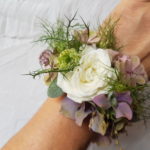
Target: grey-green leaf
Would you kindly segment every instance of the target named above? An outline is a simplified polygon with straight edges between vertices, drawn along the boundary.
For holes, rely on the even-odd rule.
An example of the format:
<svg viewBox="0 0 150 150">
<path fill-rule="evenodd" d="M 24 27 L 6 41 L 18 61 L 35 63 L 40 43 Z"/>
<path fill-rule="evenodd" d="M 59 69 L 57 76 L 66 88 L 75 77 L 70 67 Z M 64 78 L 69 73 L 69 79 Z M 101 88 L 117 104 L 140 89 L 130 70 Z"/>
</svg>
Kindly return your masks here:
<svg viewBox="0 0 150 150">
<path fill-rule="evenodd" d="M 54 98 L 61 96 L 64 92 L 63 93 L 62 89 L 57 86 L 57 79 L 53 80 L 48 89 L 47 93 L 49 97 Z"/>
</svg>

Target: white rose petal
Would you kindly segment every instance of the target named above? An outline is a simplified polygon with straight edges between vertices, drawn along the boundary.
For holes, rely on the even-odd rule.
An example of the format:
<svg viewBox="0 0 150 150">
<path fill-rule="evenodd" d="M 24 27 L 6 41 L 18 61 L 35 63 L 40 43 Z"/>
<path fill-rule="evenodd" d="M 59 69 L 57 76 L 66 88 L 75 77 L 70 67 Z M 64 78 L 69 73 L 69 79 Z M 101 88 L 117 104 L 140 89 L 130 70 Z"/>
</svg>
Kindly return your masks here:
<svg viewBox="0 0 150 150">
<path fill-rule="evenodd" d="M 76 102 L 81 103 L 84 101 L 90 101 L 96 96 L 100 94 L 108 93 L 108 86 L 105 79 L 107 78 L 105 77 L 111 77 L 113 76 L 113 72 L 111 66 L 111 61 L 108 53 L 107 50 L 100 49 L 96 49 L 92 47 L 87 47 L 82 56 L 80 62 L 80 66 L 76 67 L 74 70 L 74 71 L 67 73 L 65 77 L 60 73 L 58 75 L 57 84 L 66 94 L 67 92 L 67 96 Z"/>
</svg>

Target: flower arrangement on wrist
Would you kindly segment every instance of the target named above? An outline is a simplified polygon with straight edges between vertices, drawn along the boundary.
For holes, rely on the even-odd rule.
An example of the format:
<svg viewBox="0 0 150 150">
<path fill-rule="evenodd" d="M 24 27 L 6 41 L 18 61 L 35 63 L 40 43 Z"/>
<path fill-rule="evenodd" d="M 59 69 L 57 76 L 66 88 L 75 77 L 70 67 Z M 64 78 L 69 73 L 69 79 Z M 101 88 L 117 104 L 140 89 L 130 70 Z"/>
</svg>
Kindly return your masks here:
<svg viewBox="0 0 150 150">
<path fill-rule="evenodd" d="M 76 14 L 72 19 L 67 18 L 67 23 L 59 20 L 56 24 L 52 26 L 44 22 L 42 26 L 44 30 L 44 34 L 40 37 L 38 41 L 48 44 L 48 49 L 43 51 L 40 56 L 39 59 L 42 69 L 28 74 L 34 77 L 34 78 L 39 75 L 44 74 L 44 80 L 48 88 L 48 96 L 54 98 L 58 97 L 65 93 L 68 95 L 61 101 L 61 108 L 60 113 L 71 119 L 75 120 L 77 125 L 82 126 L 84 120 L 89 116 L 89 129 L 98 134 L 99 134 L 98 143 L 102 141 L 111 141 L 112 138 L 117 139 L 119 134 L 125 131 L 127 125 L 133 122 L 145 119 L 150 117 L 149 110 L 145 105 L 149 100 L 142 95 L 144 90 L 148 85 L 148 79 L 146 71 L 137 56 L 129 56 L 122 54 L 118 45 L 114 32 L 117 21 L 112 21 L 111 18 L 95 31 L 90 30 L 89 25 L 81 18 L 83 24 L 76 23 L 75 20 Z"/>
</svg>

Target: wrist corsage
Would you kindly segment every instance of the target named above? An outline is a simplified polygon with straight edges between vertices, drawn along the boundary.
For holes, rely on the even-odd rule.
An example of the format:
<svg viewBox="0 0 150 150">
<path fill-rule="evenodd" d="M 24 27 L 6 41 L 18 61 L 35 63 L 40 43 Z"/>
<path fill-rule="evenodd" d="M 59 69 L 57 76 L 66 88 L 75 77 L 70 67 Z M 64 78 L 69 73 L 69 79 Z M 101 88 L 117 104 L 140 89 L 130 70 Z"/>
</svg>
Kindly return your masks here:
<svg viewBox="0 0 150 150">
<path fill-rule="evenodd" d="M 48 45 L 48 49 L 43 51 L 40 56 L 39 59 L 42 69 L 30 73 L 34 78 L 39 75 L 44 74 L 44 80 L 48 87 L 48 96 L 54 98 L 60 96 L 65 93 L 67 96 L 62 100 L 62 104 L 60 112 L 67 117 L 73 119 L 77 125 L 81 126 L 87 117 L 89 121 L 89 129 L 98 134 L 99 136 L 97 142 L 101 143 L 102 142 L 111 141 L 111 139 L 117 139 L 119 134 L 126 131 L 125 127 L 134 122 L 141 120 L 145 120 L 149 118 L 149 112 L 148 99 L 143 92 L 148 85 L 148 76 L 143 66 L 140 61 L 139 57 L 135 56 L 129 56 L 122 54 L 117 42 L 114 32 L 117 21 L 113 21 L 109 19 L 95 31 L 90 29 L 89 25 L 81 18 L 83 24 L 76 23 L 75 16 L 70 19 L 66 17 L 66 22 L 61 21 L 59 20 L 55 25 L 51 26 L 47 22 L 41 23 L 45 33 L 37 41 L 44 42 Z"/>
</svg>

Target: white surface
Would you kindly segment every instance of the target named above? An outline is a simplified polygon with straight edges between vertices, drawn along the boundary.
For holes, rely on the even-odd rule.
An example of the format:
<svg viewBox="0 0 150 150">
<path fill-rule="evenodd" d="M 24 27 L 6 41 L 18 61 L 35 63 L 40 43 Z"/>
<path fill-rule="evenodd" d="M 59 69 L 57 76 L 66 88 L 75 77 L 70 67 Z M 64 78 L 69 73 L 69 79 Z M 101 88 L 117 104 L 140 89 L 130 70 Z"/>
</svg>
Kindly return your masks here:
<svg viewBox="0 0 150 150">
<path fill-rule="evenodd" d="M 96 25 L 98 20 L 102 21 L 109 13 L 117 3 L 120 0 L 52 0 L 0 0 L 0 147 L 5 144 L 7 140 L 19 130 L 32 116 L 37 110 L 46 98 L 46 87 L 43 83 L 41 79 L 37 80 L 34 80 L 30 77 L 20 75 L 41 67 L 38 64 L 38 57 L 40 52 L 44 49 L 44 45 L 35 45 L 31 43 L 40 33 L 39 22 L 39 18 L 47 19 L 51 22 L 55 22 L 58 16 L 63 17 L 64 14 L 69 16 L 73 14 L 77 9 L 79 15 L 83 17 L 87 21 L 92 22 L 92 25 Z M 150 130 L 145 130 L 142 124 L 138 124 L 129 129 L 131 132 L 128 137 L 124 136 L 121 137 L 121 141 L 123 146 L 127 150 L 150 150 L 150 145 L 149 141 L 150 137 Z M 113 149 L 117 149 L 112 147 L 108 148 L 101 148 L 101 150 Z M 96 146 L 92 146 L 91 150 L 97 150 Z"/>
</svg>

